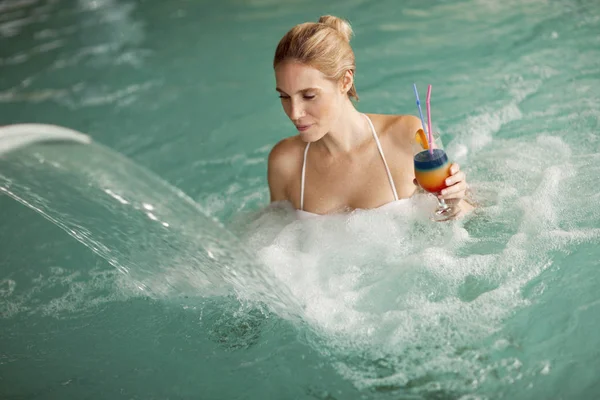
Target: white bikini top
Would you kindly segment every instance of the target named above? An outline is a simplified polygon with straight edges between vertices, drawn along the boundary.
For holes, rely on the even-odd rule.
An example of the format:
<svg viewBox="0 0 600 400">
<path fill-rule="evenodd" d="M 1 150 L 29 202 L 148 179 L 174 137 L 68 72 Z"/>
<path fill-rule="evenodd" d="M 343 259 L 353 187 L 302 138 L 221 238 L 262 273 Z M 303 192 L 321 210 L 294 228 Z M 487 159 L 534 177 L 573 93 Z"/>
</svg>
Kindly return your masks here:
<svg viewBox="0 0 600 400">
<path fill-rule="evenodd" d="M 393 192 L 394 200 L 393 202 L 387 203 L 377 208 L 380 209 L 386 207 L 390 205 L 399 201 L 398 195 L 395 186 L 393 179 L 386 160 L 383 151 L 381 144 L 379 140 L 374 126 L 371 120 L 366 114 L 362 114 L 367 120 L 369 124 L 378 149 L 384 164 L 388 179 Z M 310 145 L 310 141 L 305 147 L 301 178 L 300 210 L 297 210 L 301 216 L 316 216 L 321 214 L 311 213 L 303 210 L 304 202 L 305 175 L 307 156 Z"/>
</svg>

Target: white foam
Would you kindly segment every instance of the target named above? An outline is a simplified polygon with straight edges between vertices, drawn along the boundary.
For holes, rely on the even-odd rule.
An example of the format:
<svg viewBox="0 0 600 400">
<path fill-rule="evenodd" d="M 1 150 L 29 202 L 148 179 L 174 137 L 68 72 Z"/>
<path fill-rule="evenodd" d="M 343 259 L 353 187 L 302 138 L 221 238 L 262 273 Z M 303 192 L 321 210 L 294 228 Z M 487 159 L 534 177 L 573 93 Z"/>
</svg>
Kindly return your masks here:
<svg viewBox="0 0 600 400">
<path fill-rule="evenodd" d="M 463 221 L 439 224 L 427 220 L 426 210 L 433 208 L 432 197 L 415 197 L 410 207 L 397 214 L 376 210 L 296 220 L 291 205 L 276 205 L 260 214 L 249 228 L 246 241 L 278 281 L 277 285 L 285 287 L 300 306 L 302 320 L 312 328 L 314 346 L 322 352 L 324 347 L 336 361 L 336 369 L 361 389 L 403 386 L 414 380 L 450 373 L 456 378 L 431 379 L 449 390 L 468 390 L 495 379 L 508 383 L 519 381 L 525 375 L 519 358 L 505 358 L 494 362 L 482 361 L 485 354 L 511 345 L 510 339 L 501 336 L 504 320 L 544 291 L 540 284 L 523 296 L 523 288 L 552 264 L 552 253 L 558 250 L 567 251 L 571 246 L 599 240 L 600 229 L 574 227 L 586 218 L 600 218 L 595 205 L 571 191 L 579 185 L 592 185 L 597 158 L 574 158 L 571 148 L 561 137 L 544 134 L 529 138 L 529 147 L 522 139 L 496 140 L 493 146 L 487 146 L 493 132 L 508 121 L 521 118 L 517 107 L 509 106 L 489 122 L 480 139 L 470 142 L 469 149 L 479 149 L 472 162 L 479 166 L 478 174 L 470 174 L 471 183 L 484 198 L 475 214 Z M 493 336 L 492 347 L 481 344 Z M 486 252 L 472 251 L 483 245 Z M 575 204 L 582 209 L 580 213 L 573 210 Z M 420 389 L 428 390 L 427 382 Z M 386 367 L 379 366 L 383 358 Z"/>
<path fill-rule="evenodd" d="M 518 106 L 514 101 L 502 107 L 483 110 L 478 114 L 467 117 L 466 121 L 462 123 L 458 132 L 455 140 L 447 146 L 448 152 L 453 155 L 454 159 L 458 162 L 464 162 L 468 153 L 480 151 L 492 142 L 494 134 L 498 132 L 505 124 L 522 118 L 522 113 Z"/>
</svg>

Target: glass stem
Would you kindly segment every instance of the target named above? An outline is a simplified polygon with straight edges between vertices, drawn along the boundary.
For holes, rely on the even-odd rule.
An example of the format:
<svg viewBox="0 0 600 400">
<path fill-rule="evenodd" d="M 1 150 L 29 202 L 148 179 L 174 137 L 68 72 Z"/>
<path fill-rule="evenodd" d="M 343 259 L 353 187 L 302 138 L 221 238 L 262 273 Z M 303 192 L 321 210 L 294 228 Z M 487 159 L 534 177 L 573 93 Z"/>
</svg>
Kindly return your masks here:
<svg viewBox="0 0 600 400">
<path fill-rule="evenodd" d="M 439 205 L 445 210 L 449 208 L 449 207 L 446 203 L 444 199 L 440 199 L 438 198 Z"/>
</svg>

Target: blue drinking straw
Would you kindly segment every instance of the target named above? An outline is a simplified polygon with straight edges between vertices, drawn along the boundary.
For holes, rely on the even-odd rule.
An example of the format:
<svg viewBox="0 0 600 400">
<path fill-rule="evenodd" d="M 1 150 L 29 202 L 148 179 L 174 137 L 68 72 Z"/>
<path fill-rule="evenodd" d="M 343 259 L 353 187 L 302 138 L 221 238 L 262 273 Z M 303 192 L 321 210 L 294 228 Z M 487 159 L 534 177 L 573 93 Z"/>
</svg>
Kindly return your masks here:
<svg viewBox="0 0 600 400">
<path fill-rule="evenodd" d="M 419 113 L 423 128 L 426 134 L 426 136 L 429 140 L 429 134 L 425 124 L 422 112 L 420 101 L 417 89 L 415 82 L 413 85 L 416 98 L 416 103 L 418 107 Z M 431 144 L 428 145 L 430 145 L 429 147 L 431 148 Z"/>
</svg>

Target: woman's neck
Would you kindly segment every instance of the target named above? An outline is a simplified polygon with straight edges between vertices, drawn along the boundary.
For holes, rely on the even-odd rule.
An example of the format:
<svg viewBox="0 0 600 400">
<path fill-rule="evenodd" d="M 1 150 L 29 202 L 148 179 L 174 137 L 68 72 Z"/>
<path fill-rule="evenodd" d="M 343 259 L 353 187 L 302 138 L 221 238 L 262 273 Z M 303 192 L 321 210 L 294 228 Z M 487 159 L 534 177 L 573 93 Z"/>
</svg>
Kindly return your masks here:
<svg viewBox="0 0 600 400">
<path fill-rule="evenodd" d="M 335 157 L 342 154 L 348 154 L 358 147 L 371 135 L 369 126 L 364 115 L 354 108 L 354 105 L 349 101 L 337 121 L 335 121 L 330 131 L 318 141 L 330 154 Z"/>
</svg>

